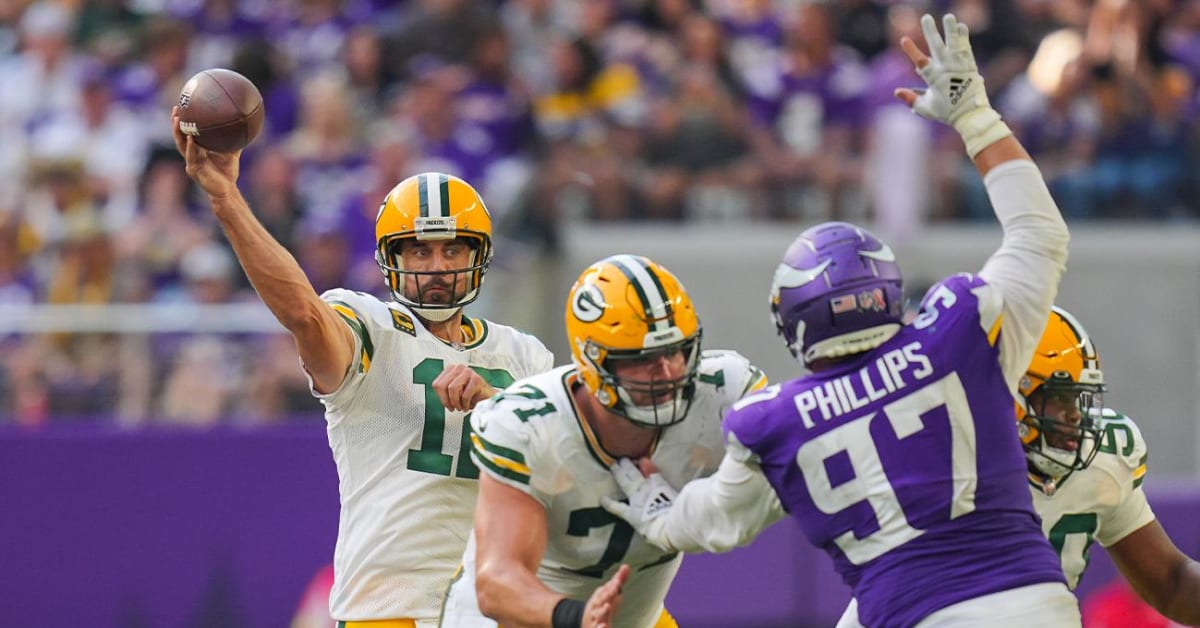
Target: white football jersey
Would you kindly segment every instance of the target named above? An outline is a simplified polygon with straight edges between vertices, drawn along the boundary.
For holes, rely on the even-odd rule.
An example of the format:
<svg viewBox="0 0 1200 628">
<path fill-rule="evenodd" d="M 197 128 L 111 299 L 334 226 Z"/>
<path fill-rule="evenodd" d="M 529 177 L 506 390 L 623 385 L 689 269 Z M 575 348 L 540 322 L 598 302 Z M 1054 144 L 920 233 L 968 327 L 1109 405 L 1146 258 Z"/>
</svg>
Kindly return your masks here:
<svg viewBox="0 0 1200 628">
<path fill-rule="evenodd" d="M 1088 551 L 1094 540 L 1104 547 L 1110 546 L 1156 519 L 1141 487 L 1146 470 L 1147 447 L 1133 419 L 1106 408 L 1099 421 L 1102 436 L 1096 456 L 1086 469 L 1074 472 L 1052 495 L 1045 495 L 1040 484 L 1031 476 L 1031 487 L 1035 508 L 1042 518 L 1043 531 L 1059 554 L 1063 570 L 1071 590 L 1076 587 L 1088 563 Z"/>
<path fill-rule="evenodd" d="M 550 588 L 577 600 L 585 600 L 624 563 L 633 568 L 614 625 L 633 628 L 652 627 L 660 615 L 667 590 L 682 560 L 678 553 L 666 553 L 645 541 L 627 523 L 603 509 L 600 497 L 625 498 L 608 468 L 615 461 L 603 448 L 587 422 L 580 416 L 571 396 L 572 386 L 582 385 L 573 366 L 566 366 L 520 381 L 476 408 L 471 418 L 474 459 L 481 469 L 495 479 L 528 494 L 545 507 L 549 542 L 537 575 Z M 739 354 L 729 351 L 704 351 L 701 358 L 694 397 L 685 420 L 661 430 L 651 458 L 666 480 L 678 490 L 689 480 L 713 474 L 725 454 L 721 425 L 724 412 L 746 393 L 765 387 L 766 376 Z M 473 539 L 463 556 L 463 572 L 451 587 L 441 625 L 449 627 L 497 626 L 479 612 L 475 596 L 475 552 Z"/>
<path fill-rule="evenodd" d="M 322 294 L 355 333 L 355 359 L 340 389 L 325 395 L 312 391 L 325 406 L 328 438 L 338 471 L 341 508 L 334 562 L 335 577 L 330 599 L 330 613 L 336 620 L 435 619 L 470 532 L 478 487 L 478 470 L 469 456 L 470 434 L 464 431 L 464 413 L 445 411 L 431 385 L 447 364 L 468 364 L 496 389 L 553 367 L 553 356 L 538 339 L 509 327 L 463 316 L 468 343 L 455 347 L 433 335 L 411 311 L 401 304 L 354 291 L 335 289 Z"/>
</svg>

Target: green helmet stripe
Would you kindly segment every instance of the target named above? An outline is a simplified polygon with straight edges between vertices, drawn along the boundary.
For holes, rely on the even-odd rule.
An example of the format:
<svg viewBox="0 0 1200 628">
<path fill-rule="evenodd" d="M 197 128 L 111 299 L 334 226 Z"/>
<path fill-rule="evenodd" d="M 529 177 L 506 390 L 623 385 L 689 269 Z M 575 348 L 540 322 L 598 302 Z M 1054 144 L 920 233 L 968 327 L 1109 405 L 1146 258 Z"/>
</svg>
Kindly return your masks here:
<svg viewBox="0 0 1200 628">
<path fill-rule="evenodd" d="M 427 177 L 423 176 L 418 176 L 418 183 L 419 217 L 427 217 L 429 216 Z"/>
<path fill-rule="evenodd" d="M 669 306 L 669 300 L 661 282 L 650 267 L 644 258 L 630 255 L 616 255 L 608 259 L 631 281 L 642 304 L 646 320 L 651 323 L 651 330 L 662 331 L 674 325 L 674 318 Z"/>
<path fill-rule="evenodd" d="M 443 174 L 439 174 L 438 177 L 439 199 L 439 204 L 442 216 L 448 216 L 449 214 L 450 203 L 449 196 L 449 183 L 447 175 Z"/>
</svg>

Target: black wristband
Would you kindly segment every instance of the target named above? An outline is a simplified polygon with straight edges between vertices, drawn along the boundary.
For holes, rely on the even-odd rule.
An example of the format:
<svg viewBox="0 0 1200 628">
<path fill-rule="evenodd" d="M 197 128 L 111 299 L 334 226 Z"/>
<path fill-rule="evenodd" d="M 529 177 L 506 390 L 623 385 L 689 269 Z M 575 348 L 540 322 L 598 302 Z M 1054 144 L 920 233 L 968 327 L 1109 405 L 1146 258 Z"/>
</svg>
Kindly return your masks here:
<svg viewBox="0 0 1200 628">
<path fill-rule="evenodd" d="M 585 608 L 585 602 L 568 598 L 563 598 L 556 605 L 553 610 L 552 619 L 552 628 L 581 628 L 583 616 Z"/>
</svg>

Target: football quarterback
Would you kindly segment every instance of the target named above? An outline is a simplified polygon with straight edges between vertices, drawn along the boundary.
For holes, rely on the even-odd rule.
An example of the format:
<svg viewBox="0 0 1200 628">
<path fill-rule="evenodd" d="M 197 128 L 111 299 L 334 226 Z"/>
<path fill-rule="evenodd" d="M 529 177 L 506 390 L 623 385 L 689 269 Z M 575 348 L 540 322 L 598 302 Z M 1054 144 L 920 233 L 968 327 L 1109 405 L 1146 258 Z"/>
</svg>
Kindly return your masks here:
<svg viewBox="0 0 1200 628">
<path fill-rule="evenodd" d="M 477 298 L 491 255 L 491 221 L 482 199 L 466 181 L 445 174 L 425 173 L 401 181 L 382 202 L 376 221 L 377 261 L 393 300 L 389 302 L 361 293 L 336 288 L 321 295 L 353 334 L 353 358 L 339 387 L 322 393 L 315 380 L 313 390 L 326 408 L 328 435 L 341 480 L 342 506 L 331 603 L 331 616 L 344 621 L 408 618 L 423 624 L 436 621 L 446 589 L 469 535 L 479 474 L 471 459 L 466 413 L 476 402 L 522 377 L 546 371 L 553 366 L 552 356 L 539 340 L 512 328 L 463 314 L 462 307 Z"/>
<path fill-rule="evenodd" d="M 411 628 L 435 624 L 446 588 L 468 536 L 479 476 L 469 456 L 465 412 L 511 381 L 550 369 L 553 357 L 540 341 L 512 328 L 465 316 L 461 308 L 477 296 L 491 258 L 491 220 L 479 194 L 463 180 L 445 174 L 424 173 L 401 180 L 382 202 L 376 221 L 377 260 L 392 297 L 387 303 L 367 294 L 337 288 L 319 296 L 293 256 L 262 227 L 236 185 L 241 154 L 208 152 L 179 130 L 177 109 L 171 118 L 176 147 L 186 160 L 188 174 L 207 192 L 214 213 L 259 297 L 294 338 L 312 393 L 324 404 L 330 447 L 337 466 L 341 507 L 329 614 L 347 628 L 368 621 L 373 628 Z"/>
</svg>

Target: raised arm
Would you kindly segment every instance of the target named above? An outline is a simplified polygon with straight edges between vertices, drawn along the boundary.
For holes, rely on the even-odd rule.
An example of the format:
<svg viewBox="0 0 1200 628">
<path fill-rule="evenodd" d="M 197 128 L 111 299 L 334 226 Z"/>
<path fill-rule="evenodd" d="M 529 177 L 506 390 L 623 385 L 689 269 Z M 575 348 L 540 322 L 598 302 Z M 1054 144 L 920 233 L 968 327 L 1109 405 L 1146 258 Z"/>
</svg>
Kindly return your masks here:
<svg viewBox="0 0 1200 628">
<path fill-rule="evenodd" d="M 172 126 L 176 147 L 185 158 L 187 172 L 208 194 L 212 208 L 245 273 L 262 300 L 284 327 L 293 335 L 301 358 L 312 377 L 315 389 L 322 393 L 332 392 L 340 386 L 353 360 L 354 340 L 351 331 L 331 306 L 322 301 L 294 257 L 272 237 L 256 218 L 237 187 L 241 153 L 219 153 L 206 150 L 180 131 L 178 113 L 176 109 L 172 114 Z"/>
<path fill-rule="evenodd" d="M 943 18 L 944 39 L 938 32 L 933 17 L 924 15 L 920 24 L 930 52 L 927 57 L 909 37 L 899 43 L 927 84 L 927 90 L 898 89 L 895 95 L 921 116 L 947 123 L 957 130 L 984 181 L 994 209 L 1004 231 L 1002 244 L 981 269 L 980 276 L 999 291 L 1000 361 L 1007 381 L 1014 390 L 1030 359 L 1043 330 L 1066 262 L 1069 237 L 1067 227 L 1036 165 L 991 106 L 969 42 L 967 27 L 948 15 Z"/>
</svg>

